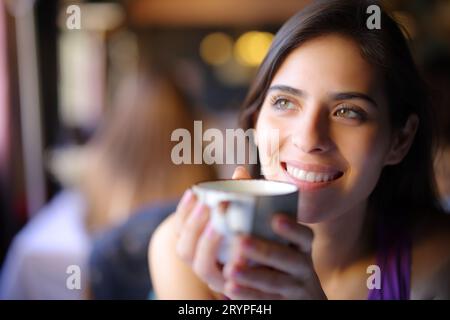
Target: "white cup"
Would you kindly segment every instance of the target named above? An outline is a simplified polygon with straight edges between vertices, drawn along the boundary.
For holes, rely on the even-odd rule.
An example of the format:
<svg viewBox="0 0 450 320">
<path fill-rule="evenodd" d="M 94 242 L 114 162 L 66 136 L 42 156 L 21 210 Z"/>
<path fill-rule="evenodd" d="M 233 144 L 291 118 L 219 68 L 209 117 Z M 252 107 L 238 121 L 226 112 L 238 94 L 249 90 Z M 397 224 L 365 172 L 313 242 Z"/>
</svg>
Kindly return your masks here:
<svg viewBox="0 0 450 320">
<path fill-rule="evenodd" d="M 223 264 L 229 260 L 232 237 L 236 234 L 250 234 L 265 239 L 283 243 L 283 239 L 274 233 L 271 227 L 271 217 L 276 213 L 283 213 L 289 215 L 295 219 L 297 215 L 298 201 L 299 194 L 298 189 L 295 185 L 283 182 L 264 180 L 249 179 L 247 180 L 221 180 L 204 182 L 194 185 L 192 189 L 197 196 L 199 201 L 207 205 L 211 211 L 211 224 L 216 231 L 223 235 L 223 239 L 221 245 L 218 255 L 218 260 Z M 227 203 L 224 210 L 218 205 L 223 202 Z"/>
</svg>

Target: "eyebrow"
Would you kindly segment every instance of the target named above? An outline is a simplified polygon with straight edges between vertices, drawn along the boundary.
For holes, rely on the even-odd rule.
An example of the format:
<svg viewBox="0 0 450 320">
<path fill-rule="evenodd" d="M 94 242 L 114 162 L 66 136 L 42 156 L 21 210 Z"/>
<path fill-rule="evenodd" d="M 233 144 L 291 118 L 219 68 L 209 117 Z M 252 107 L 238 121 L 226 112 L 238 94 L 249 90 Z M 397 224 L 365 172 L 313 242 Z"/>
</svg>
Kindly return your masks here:
<svg viewBox="0 0 450 320">
<path fill-rule="evenodd" d="M 272 91 L 277 90 L 286 92 L 294 95 L 300 97 L 304 97 L 308 95 L 302 90 L 294 88 L 289 86 L 283 85 L 274 85 L 269 88 L 269 91 Z"/>
<path fill-rule="evenodd" d="M 332 100 L 344 100 L 359 99 L 364 100 L 368 102 L 372 105 L 377 108 L 378 106 L 374 99 L 368 95 L 363 93 L 357 92 L 340 92 L 336 93 L 329 94 Z M 305 97 L 308 95 L 305 91 L 285 85 L 274 85 L 269 88 L 269 91 L 279 90 L 299 97 Z"/>
<path fill-rule="evenodd" d="M 374 99 L 369 96 L 369 95 L 357 92 L 339 92 L 341 93 L 336 93 L 331 95 L 334 101 L 335 100 L 344 100 L 359 99 L 364 100 L 368 102 L 377 108 L 378 106 Z"/>
</svg>

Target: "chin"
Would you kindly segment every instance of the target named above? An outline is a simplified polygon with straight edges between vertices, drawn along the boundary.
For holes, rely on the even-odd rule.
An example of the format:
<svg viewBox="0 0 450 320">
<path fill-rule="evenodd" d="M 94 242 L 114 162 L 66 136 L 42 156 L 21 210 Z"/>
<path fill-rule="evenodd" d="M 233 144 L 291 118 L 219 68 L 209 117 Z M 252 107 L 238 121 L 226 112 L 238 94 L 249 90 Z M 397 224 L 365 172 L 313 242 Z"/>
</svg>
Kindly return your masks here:
<svg viewBox="0 0 450 320">
<path fill-rule="evenodd" d="M 312 206 L 307 206 L 303 205 L 300 201 L 297 216 L 297 221 L 301 223 L 310 224 L 319 223 L 325 221 L 329 218 L 329 211 L 323 210 L 319 208 Z"/>
</svg>

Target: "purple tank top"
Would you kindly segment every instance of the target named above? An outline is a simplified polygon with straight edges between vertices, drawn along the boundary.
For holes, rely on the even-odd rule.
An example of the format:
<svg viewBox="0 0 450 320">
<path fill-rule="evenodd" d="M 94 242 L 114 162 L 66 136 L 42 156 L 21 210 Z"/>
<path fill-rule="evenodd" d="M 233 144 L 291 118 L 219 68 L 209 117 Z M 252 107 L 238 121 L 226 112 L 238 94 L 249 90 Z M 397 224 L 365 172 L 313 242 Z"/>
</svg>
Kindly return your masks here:
<svg viewBox="0 0 450 320">
<path fill-rule="evenodd" d="M 380 289 L 369 289 L 368 300 L 410 300 L 410 294 L 411 258 L 411 240 L 408 232 L 403 228 L 396 225 L 388 225 L 384 224 L 384 228 L 378 232 L 377 249 L 377 255 L 376 260 L 381 272 L 381 285 Z"/>
</svg>

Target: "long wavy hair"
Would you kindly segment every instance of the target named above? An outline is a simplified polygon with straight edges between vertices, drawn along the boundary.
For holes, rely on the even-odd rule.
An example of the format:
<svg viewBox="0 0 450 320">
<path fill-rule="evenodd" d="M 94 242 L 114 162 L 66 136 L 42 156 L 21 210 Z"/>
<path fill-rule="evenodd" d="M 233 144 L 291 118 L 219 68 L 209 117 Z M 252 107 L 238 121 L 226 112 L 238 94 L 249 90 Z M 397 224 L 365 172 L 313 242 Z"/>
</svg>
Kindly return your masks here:
<svg viewBox="0 0 450 320">
<path fill-rule="evenodd" d="M 254 128 L 258 113 L 262 105 L 273 77 L 289 53 L 307 41 L 326 34 L 340 34 L 354 40 L 358 45 L 362 55 L 369 63 L 377 68 L 383 77 L 385 91 L 387 95 L 391 127 L 397 129 L 402 127 L 410 114 L 416 114 L 421 121 L 413 143 L 408 153 L 400 164 L 385 167 L 376 186 L 369 199 L 369 207 L 379 214 L 399 217 L 403 222 L 406 217 L 412 217 L 424 212 L 442 212 L 437 197 L 433 168 L 433 153 L 435 149 L 435 135 L 433 114 L 426 84 L 422 78 L 413 60 L 404 31 L 377 1 L 353 0 L 328 0 L 326 1 L 316 1 L 289 19 L 277 33 L 265 58 L 261 64 L 242 107 L 241 116 L 241 126 L 245 128 Z M 369 15 L 366 11 L 369 5 L 378 5 L 381 10 L 381 29 L 369 29 L 366 24 Z"/>
</svg>

